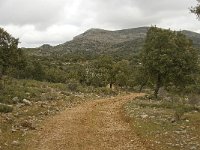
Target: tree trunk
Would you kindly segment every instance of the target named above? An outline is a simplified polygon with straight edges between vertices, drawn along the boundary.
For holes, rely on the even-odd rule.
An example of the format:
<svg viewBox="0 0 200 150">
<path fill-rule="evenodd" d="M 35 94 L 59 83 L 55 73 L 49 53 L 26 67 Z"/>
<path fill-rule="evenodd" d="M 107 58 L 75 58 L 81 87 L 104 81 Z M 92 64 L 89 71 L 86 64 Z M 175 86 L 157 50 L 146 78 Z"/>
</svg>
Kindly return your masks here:
<svg viewBox="0 0 200 150">
<path fill-rule="evenodd" d="M 154 91 L 154 95 L 157 100 L 158 97 L 158 92 L 161 86 L 161 75 L 159 73 L 157 77 L 156 86 Z"/>
<path fill-rule="evenodd" d="M 0 81 L 2 79 L 3 75 L 1 71 L 0 72 Z"/>
<path fill-rule="evenodd" d="M 139 92 L 141 92 L 144 86 L 147 84 L 148 80 L 146 80 L 146 81 L 142 83 L 140 87 Z"/>
<path fill-rule="evenodd" d="M 3 78 L 2 69 L 0 69 L 0 90 L 3 90 Z"/>
<path fill-rule="evenodd" d="M 110 89 L 112 89 L 113 85 L 114 84 L 110 83 Z"/>
</svg>

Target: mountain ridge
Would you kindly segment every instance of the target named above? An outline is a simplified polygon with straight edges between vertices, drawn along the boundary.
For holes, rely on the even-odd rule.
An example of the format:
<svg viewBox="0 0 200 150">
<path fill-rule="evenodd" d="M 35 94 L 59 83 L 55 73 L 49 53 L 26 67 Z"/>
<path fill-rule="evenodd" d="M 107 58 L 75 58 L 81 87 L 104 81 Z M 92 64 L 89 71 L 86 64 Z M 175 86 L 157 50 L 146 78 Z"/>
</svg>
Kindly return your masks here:
<svg viewBox="0 0 200 150">
<path fill-rule="evenodd" d="M 110 31 L 112 30 L 107 30 L 96 28 L 92 28 L 76 36 L 70 41 L 65 42 L 65 43 L 54 46 L 53 46 L 46 44 L 38 48 L 32 49 L 32 54 L 41 55 L 48 55 L 52 54 L 61 55 L 73 52 L 88 52 L 100 54 L 115 53 L 123 54 L 123 52 L 127 54 L 133 53 L 137 53 L 141 50 L 145 40 L 146 34 L 148 30 L 151 27 L 140 27 L 136 28 L 132 28 L 119 30 Z M 186 30 L 184 30 L 180 31 L 193 41 L 195 47 L 196 47 L 200 48 L 200 34 L 198 33 Z M 31 53 L 31 50 L 28 51 Z"/>
</svg>

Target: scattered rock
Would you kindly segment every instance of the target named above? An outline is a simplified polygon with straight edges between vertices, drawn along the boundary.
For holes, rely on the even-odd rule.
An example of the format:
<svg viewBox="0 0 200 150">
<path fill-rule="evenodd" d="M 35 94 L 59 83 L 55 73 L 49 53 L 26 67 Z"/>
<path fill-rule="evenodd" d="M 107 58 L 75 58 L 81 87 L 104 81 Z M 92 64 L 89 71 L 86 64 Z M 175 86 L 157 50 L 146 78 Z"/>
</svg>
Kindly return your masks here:
<svg viewBox="0 0 200 150">
<path fill-rule="evenodd" d="M 160 144 L 162 142 L 158 141 L 155 141 L 156 144 Z"/>
<path fill-rule="evenodd" d="M 151 119 L 155 119 L 157 117 L 155 116 L 150 116 Z"/>
<path fill-rule="evenodd" d="M 18 117 L 19 115 L 18 111 L 17 113 L 14 114 L 14 117 Z"/>
<path fill-rule="evenodd" d="M 188 119 L 184 121 L 189 122 L 190 122 Z"/>
<path fill-rule="evenodd" d="M 18 97 L 14 97 L 12 100 L 13 103 L 15 104 L 19 103 L 19 98 Z"/>
<path fill-rule="evenodd" d="M 27 131 L 26 130 L 22 130 L 23 132 L 22 137 L 26 136 L 27 135 Z"/>
<path fill-rule="evenodd" d="M 171 123 L 175 123 L 176 121 L 175 117 L 174 119 L 173 117 L 170 121 Z"/>
<path fill-rule="evenodd" d="M 26 105 L 31 106 L 32 104 L 29 100 L 25 99 L 23 99 L 22 102 Z"/>
<path fill-rule="evenodd" d="M 31 94 L 27 92 L 24 94 L 29 95 Z"/>
<path fill-rule="evenodd" d="M 21 108 L 26 105 L 23 103 L 19 103 L 15 106 L 17 106 L 17 108 Z"/>
<path fill-rule="evenodd" d="M 144 114 L 140 116 L 143 120 L 144 119 L 148 117 L 148 115 Z"/>
<path fill-rule="evenodd" d="M 60 111 L 58 107 L 55 108 L 56 111 Z"/>
<path fill-rule="evenodd" d="M 17 130 L 13 128 L 12 130 L 11 128 L 12 133 L 17 132 Z"/>
<path fill-rule="evenodd" d="M 45 117 L 46 116 L 50 113 L 49 112 L 48 110 L 44 112 Z"/>
<path fill-rule="evenodd" d="M 4 143 L 5 146 L 8 146 L 8 143 Z"/>
<path fill-rule="evenodd" d="M 191 148 L 190 146 L 190 150 L 197 150 L 197 147 L 196 146 L 192 146 Z"/>
<path fill-rule="evenodd" d="M 49 106 L 45 103 L 41 103 L 40 107 L 41 106 L 43 108 L 47 108 Z"/>
<path fill-rule="evenodd" d="M 174 131 L 174 133 L 179 134 L 186 134 L 188 132 L 185 130 L 181 131 Z"/>
<path fill-rule="evenodd" d="M 14 146 L 19 146 L 20 144 L 20 142 L 18 141 L 13 141 L 11 144 Z"/>
</svg>

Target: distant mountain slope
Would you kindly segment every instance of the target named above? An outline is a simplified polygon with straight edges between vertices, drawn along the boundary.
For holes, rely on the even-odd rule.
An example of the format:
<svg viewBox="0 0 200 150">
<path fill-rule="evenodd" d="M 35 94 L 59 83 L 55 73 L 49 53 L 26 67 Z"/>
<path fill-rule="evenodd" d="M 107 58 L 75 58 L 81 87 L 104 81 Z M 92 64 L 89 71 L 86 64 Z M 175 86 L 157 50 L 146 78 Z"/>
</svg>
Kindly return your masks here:
<svg viewBox="0 0 200 150">
<path fill-rule="evenodd" d="M 195 32 L 184 30 L 181 32 L 186 35 L 186 36 L 192 40 L 195 47 L 200 48 L 200 34 Z"/>
<path fill-rule="evenodd" d="M 115 31 L 111 31 L 99 29 L 92 29 L 88 30 L 82 34 L 78 35 L 79 36 L 74 37 L 74 40 L 82 39 L 93 40 L 101 42 L 110 43 L 114 44 L 121 43 L 127 41 L 134 40 L 140 38 L 144 38 L 148 29 L 148 27 L 139 27 L 141 28 L 129 29 L 119 30 Z"/>
<path fill-rule="evenodd" d="M 147 31 L 148 31 L 149 27 L 138 27 L 140 28 L 125 29 L 123 30 L 111 31 L 100 29 L 90 29 L 83 33 L 73 38 L 73 40 L 67 42 L 53 47 L 51 46 L 46 44 L 38 48 L 34 49 L 29 49 L 29 53 L 37 55 L 49 55 L 53 53 L 60 55 L 66 54 L 72 52 L 88 52 L 100 54 L 101 53 L 110 53 L 122 55 L 126 54 L 127 55 L 136 53 L 141 50 L 142 46 L 143 46 Z M 194 46 L 200 48 L 200 34 L 194 32 L 183 30 L 184 31 L 180 31 L 185 34 L 188 38 L 192 39 L 194 43 Z"/>
</svg>

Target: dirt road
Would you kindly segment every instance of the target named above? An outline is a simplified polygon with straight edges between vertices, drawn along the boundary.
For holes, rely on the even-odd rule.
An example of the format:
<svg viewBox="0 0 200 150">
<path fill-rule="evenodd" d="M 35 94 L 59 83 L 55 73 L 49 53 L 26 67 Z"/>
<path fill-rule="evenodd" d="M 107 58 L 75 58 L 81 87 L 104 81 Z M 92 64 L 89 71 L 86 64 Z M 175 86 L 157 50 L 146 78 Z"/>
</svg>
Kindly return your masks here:
<svg viewBox="0 0 200 150">
<path fill-rule="evenodd" d="M 68 109 L 53 117 L 46 120 L 43 125 L 43 129 L 38 133 L 34 140 L 30 142 L 29 150 L 146 150 L 142 144 L 139 140 L 135 133 L 130 128 L 129 124 L 122 119 L 121 110 L 122 105 L 129 100 L 130 100 L 137 96 L 139 96 L 142 94 L 131 94 L 124 96 L 120 96 L 113 98 L 105 99 L 90 101 L 73 108 Z"/>
</svg>

